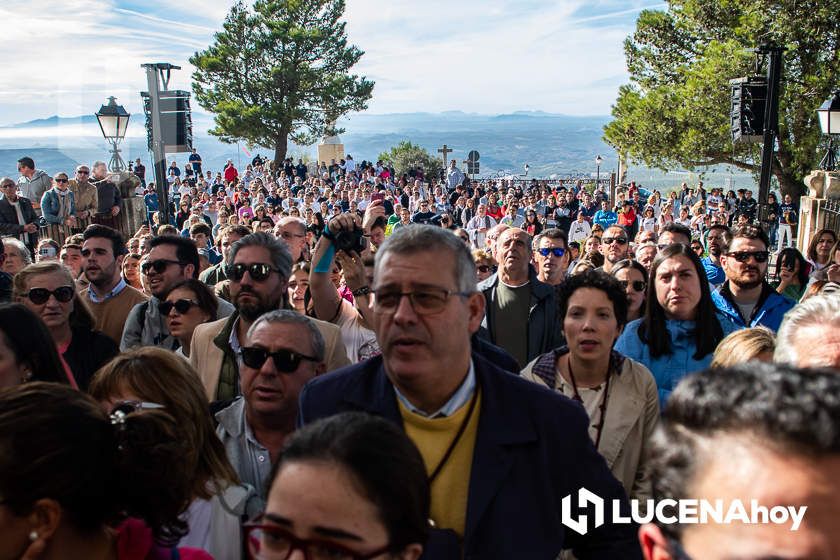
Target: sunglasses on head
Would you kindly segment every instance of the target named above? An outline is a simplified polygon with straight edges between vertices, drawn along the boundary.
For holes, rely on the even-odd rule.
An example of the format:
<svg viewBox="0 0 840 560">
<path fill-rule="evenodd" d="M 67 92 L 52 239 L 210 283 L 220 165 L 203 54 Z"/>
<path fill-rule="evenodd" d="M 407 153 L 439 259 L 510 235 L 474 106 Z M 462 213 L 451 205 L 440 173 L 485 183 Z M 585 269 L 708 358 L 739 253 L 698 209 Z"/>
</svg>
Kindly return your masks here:
<svg viewBox="0 0 840 560">
<path fill-rule="evenodd" d="M 163 273 L 171 264 L 176 264 L 180 265 L 183 264 L 179 261 L 166 259 L 159 259 L 157 260 L 144 262 L 141 266 L 141 272 L 144 274 L 148 274 L 149 270 L 152 269 L 159 274 Z"/>
<path fill-rule="evenodd" d="M 46 303 L 51 295 L 55 297 L 58 302 L 67 303 L 73 299 L 75 291 L 72 286 L 62 286 L 52 291 L 45 288 L 31 288 L 26 296 L 32 303 L 40 305 Z"/>
<path fill-rule="evenodd" d="M 246 271 L 250 273 L 252 280 L 261 281 L 267 279 L 270 275 L 272 271 L 277 272 L 280 271 L 265 263 L 253 263 L 249 264 L 237 263 L 226 266 L 226 275 L 233 280 L 237 281 L 241 281 Z"/>
<path fill-rule="evenodd" d="M 169 315 L 174 307 L 177 313 L 182 315 L 187 313 L 192 306 L 199 306 L 198 302 L 188 299 L 179 299 L 173 302 L 171 301 L 165 301 L 159 304 L 159 309 L 162 315 L 165 316 Z"/>
<path fill-rule="evenodd" d="M 733 258 L 740 263 L 747 263 L 751 256 L 759 263 L 767 262 L 769 255 L 769 251 L 748 251 L 730 252 L 726 255 Z"/>
<path fill-rule="evenodd" d="M 241 347 L 240 354 L 245 365 L 253 369 L 258 369 L 262 368 L 268 358 L 272 359 L 276 369 L 281 372 L 290 373 L 295 371 L 303 360 L 318 362 L 317 358 L 297 353 L 290 350 L 283 349 L 271 352 L 263 348 L 255 347 Z"/>
<path fill-rule="evenodd" d="M 637 292 L 644 292 L 646 288 L 646 282 L 636 280 L 638 281 L 619 281 L 620 285 L 626 290 L 629 285 L 633 290 Z"/>
<path fill-rule="evenodd" d="M 614 242 L 620 245 L 627 244 L 628 240 L 626 237 L 603 237 L 600 242 L 606 245 L 609 245 Z"/>
<path fill-rule="evenodd" d="M 542 248 L 538 249 L 538 253 L 544 257 L 546 257 L 550 254 L 552 254 L 556 257 L 561 257 L 565 254 L 566 250 L 564 248 L 560 248 L 554 247 L 556 248 Z"/>
</svg>

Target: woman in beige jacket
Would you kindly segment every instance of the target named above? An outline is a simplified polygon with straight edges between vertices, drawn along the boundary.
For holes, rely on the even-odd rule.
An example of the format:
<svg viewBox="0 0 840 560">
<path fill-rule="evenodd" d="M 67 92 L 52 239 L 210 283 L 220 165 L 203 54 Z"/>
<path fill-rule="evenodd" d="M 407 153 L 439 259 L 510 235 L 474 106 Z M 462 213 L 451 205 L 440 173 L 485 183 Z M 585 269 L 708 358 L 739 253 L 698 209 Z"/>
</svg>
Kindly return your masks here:
<svg viewBox="0 0 840 560">
<path fill-rule="evenodd" d="M 587 271 L 568 278 L 559 288 L 560 308 L 567 345 L 544 354 L 528 364 L 522 372 L 524 378 L 552 389 L 580 403 L 586 410 L 591 420 L 589 433 L 597 450 L 605 459 L 614 476 L 622 483 L 630 499 L 640 500 L 640 511 L 645 511 L 645 500 L 652 496 L 645 452 L 659 417 L 658 394 L 653 376 L 645 366 L 611 350 L 626 322 L 627 304 L 625 293 L 617 280 L 599 271 Z"/>
</svg>

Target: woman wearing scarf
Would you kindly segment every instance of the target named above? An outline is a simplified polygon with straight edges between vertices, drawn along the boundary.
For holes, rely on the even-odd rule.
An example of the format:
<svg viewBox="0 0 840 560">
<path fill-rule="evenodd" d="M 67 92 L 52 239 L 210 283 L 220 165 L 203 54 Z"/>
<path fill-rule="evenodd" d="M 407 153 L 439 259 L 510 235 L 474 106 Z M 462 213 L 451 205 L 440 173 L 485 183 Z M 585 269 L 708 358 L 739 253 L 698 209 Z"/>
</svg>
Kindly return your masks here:
<svg viewBox="0 0 840 560">
<path fill-rule="evenodd" d="M 69 179 L 67 174 L 63 172 L 58 172 L 53 179 L 53 187 L 44 193 L 40 202 L 44 218 L 48 224 L 67 225 L 73 227 L 76 225 L 74 196 L 69 187 Z"/>
</svg>

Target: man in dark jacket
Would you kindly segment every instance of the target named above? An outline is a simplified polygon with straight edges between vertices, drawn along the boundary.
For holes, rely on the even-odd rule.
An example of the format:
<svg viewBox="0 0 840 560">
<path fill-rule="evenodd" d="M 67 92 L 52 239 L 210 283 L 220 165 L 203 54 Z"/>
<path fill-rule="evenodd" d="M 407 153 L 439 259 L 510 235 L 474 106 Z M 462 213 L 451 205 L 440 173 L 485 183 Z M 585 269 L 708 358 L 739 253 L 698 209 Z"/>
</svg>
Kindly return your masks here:
<svg viewBox="0 0 840 560">
<path fill-rule="evenodd" d="M 0 235 L 12 235 L 23 241 L 33 255 L 38 241 L 38 217 L 30 200 L 17 195 L 17 184 L 10 177 L 3 177 L 0 181 L 0 192 L 3 196 L 0 200 Z"/>
<path fill-rule="evenodd" d="M 633 525 L 614 523 L 612 507 L 605 511 L 604 524 L 579 534 L 569 530 L 562 522 L 561 501 L 576 500 L 583 487 L 626 512 L 629 508 L 620 483 L 614 479 L 587 435 L 588 420 L 584 410 L 567 399 L 506 372 L 470 350 L 470 336 L 478 329 L 484 314 L 485 299 L 477 289 L 474 264 L 468 248 L 456 235 L 435 226 L 418 225 L 397 230 L 376 254 L 373 291 L 376 331 L 383 355 L 311 380 L 300 396 L 299 426 L 342 411 L 359 410 L 385 417 L 404 428 L 419 449 L 430 472 L 432 535 L 423 550 L 426 558 L 512 558 L 555 559 L 562 549 L 572 548 L 577 558 L 641 559 Z"/>
</svg>

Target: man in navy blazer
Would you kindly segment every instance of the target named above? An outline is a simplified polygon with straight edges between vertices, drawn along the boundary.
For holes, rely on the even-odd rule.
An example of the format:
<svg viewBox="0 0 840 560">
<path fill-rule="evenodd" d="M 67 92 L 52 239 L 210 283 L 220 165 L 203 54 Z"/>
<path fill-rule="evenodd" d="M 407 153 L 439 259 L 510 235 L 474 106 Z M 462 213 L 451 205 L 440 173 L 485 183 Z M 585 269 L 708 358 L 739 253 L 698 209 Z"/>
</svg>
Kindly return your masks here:
<svg viewBox="0 0 840 560">
<path fill-rule="evenodd" d="M 434 518 L 460 506 L 450 495 L 435 506 L 435 484 L 440 478 L 432 482 L 432 519 L 437 522 L 424 553 L 424 558 L 518 558 L 554 560 L 562 549 L 571 548 L 578 559 L 641 559 L 635 525 L 612 523 L 612 507 L 605 508 L 604 524 L 581 535 L 561 523 L 561 500 L 568 495 L 576 505 L 579 490 L 584 488 L 610 503 L 618 499 L 625 517 L 630 510 L 624 492 L 587 435 L 588 417 L 580 404 L 504 371 L 470 350 L 470 336 L 478 329 L 484 314 L 484 297 L 477 291 L 473 260 L 460 238 L 441 228 L 418 225 L 396 231 L 377 252 L 373 286 L 377 336 L 383 355 L 311 380 L 301 393 L 298 423 L 302 425 L 342 411 L 359 410 L 384 417 L 403 425 L 412 413 L 431 423 L 467 411 L 463 426 L 469 426 L 474 402 L 478 411 L 474 439 L 456 437 L 452 446 L 472 444 L 463 527 L 449 527 Z M 437 468 L 424 456 L 429 473 Z M 453 437 L 444 432 L 445 444 Z M 573 508 L 571 514 L 576 518 L 580 510 Z M 585 513 L 592 520 L 592 507 Z"/>
</svg>

